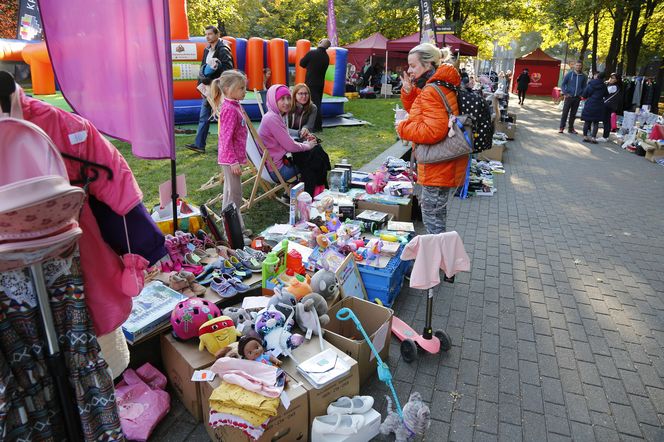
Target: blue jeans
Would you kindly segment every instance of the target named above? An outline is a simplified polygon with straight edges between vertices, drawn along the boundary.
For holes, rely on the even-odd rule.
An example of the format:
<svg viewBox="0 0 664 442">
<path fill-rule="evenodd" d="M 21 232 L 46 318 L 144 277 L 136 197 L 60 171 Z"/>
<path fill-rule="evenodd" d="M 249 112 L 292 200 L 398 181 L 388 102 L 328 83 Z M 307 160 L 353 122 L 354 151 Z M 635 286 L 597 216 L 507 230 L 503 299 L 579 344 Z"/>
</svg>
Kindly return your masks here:
<svg viewBox="0 0 664 442">
<path fill-rule="evenodd" d="M 287 181 L 300 173 L 294 165 L 289 166 L 283 164 L 279 171 L 284 181 Z M 275 183 L 279 183 L 277 176 L 274 172 L 270 171 L 269 173 L 271 177 Z"/>
<path fill-rule="evenodd" d="M 209 130 L 211 113 L 212 109 L 206 99 L 203 100 L 201 107 L 199 116 L 199 120 L 196 137 L 194 143 L 197 147 L 204 150 L 206 146 L 206 143 Z"/>
</svg>

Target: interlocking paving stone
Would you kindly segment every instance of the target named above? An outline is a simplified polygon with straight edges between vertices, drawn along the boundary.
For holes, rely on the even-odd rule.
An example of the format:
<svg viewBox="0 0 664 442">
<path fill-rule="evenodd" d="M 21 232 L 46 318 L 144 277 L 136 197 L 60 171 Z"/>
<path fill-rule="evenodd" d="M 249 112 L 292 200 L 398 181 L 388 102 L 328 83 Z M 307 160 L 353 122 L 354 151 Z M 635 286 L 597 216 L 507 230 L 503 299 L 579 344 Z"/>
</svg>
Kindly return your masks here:
<svg viewBox="0 0 664 442">
<path fill-rule="evenodd" d="M 586 145 L 576 136 L 556 133 L 559 112 L 547 101 L 528 100 L 518 111 L 517 139 L 509 142 L 504 156 L 506 173 L 495 177 L 497 192 L 492 198 L 451 199 L 448 213 L 448 229 L 459 231 L 472 262 L 472 271 L 458 275 L 455 285 L 443 284 L 434 303 L 434 328 L 445 328 L 455 341 L 451 351 L 441 356 L 422 355 L 410 365 L 401 360 L 398 341 L 393 337 L 389 361 L 402 402 L 411 391 L 418 391 L 432 404 L 432 425 L 424 440 L 576 441 L 664 440 L 664 272 L 664 206 L 657 204 L 652 189 L 664 189 L 664 169 L 611 144 Z M 154 440 L 196 440 L 204 435 L 174 398 L 170 415 L 158 426 Z M 422 292 L 404 288 L 393 307 L 398 316 L 419 329 L 423 325 L 426 306 Z M 384 412 L 386 388 L 376 378 L 363 386 L 362 392 L 376 395 L 377 410 Z M 462 394 L 454 401 L 451 393 Z"/>
</svg>

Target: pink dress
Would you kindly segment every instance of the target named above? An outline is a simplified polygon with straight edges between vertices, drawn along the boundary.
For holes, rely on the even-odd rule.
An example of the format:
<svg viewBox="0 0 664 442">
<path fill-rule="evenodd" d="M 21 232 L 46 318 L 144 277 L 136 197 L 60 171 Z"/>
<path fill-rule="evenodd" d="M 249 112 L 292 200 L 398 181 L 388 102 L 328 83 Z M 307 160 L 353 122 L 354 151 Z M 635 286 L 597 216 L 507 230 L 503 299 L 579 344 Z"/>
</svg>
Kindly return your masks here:
<svg viewBox="0 0 664 442">
<path fill-rule="evenodd" d="M 91 123 L 79 116 L 22 94 L 21 103 L 24 119 L 30 121 L 43 129 L 51 138 L 58 149 L 62 152 L 109 167 L 113 172 L 113 180 L 108 180 L 105 172 L 101 171 L 98 179 L 89 185 L 88 191 L 119 215 L 125 215 L 141 201 L 143 196 L 131 170 L 119 151 L 102 136 Z M 87 202 L 83 206 L 79 221 L 83 232 L 79 245 L 85 287 L 87 307 L 93 320 L 97 335 L 102 336 L 118 328 L 129 316 L 132 306 L 132 297 L 138 293 L 126 295 L 122 290 L 122 260 L 106 243 L 103 239 L 96 220 Z M 81 181 L 80 171 L 81 163 L 64 158 L 70 181 Z"/>
</svg>

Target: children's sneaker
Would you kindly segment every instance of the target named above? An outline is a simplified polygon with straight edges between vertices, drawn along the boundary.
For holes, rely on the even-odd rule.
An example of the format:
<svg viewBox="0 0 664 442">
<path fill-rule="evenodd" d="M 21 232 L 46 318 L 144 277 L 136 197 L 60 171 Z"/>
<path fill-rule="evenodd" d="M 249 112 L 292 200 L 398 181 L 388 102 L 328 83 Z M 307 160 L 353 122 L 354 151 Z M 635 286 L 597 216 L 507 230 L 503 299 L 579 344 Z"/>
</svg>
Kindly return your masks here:
<svg viewBox="0 0 664 442">
<path fill-rule="evenodd" d="M 245 267 L 250 269 L 253 273 L 258 273 L 262 271 L 261 263 L 259 263 L 257 259 L 242 250 L 236 250 L 236 255 L 240 261 Z"/>
<path fill-rule="evenodd" d="M 251 270 L 244 265 L 240 261 L 236 256 L 231 256 L 226 262 L 230 263 L 237 271 L 233 274 L 242 278 L 243 279 L 252 273 Z"/>
</svg>

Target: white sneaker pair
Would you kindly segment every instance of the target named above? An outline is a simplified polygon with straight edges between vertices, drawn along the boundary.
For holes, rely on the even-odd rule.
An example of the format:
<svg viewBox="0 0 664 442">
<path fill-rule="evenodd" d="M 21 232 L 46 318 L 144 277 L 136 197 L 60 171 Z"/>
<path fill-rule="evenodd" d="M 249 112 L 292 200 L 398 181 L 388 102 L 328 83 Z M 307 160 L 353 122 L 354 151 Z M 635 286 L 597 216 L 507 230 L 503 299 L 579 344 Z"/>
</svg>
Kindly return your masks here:
<svg viewBox="0 0 664 442">
<path fill-rule="evenodd" d="M 335 434 L 342 434 L 347 435 L 356 433 L 364 427 L 365 420 L 363 415 L 373 408 L 374 398 L 370 396 L 354 396 L 353 398 L 343 397 L 329 404 L 327 411 L 327 415 L 316 417 L 313 422 L 312 429 L 312 435 Z"/>
</svg>

